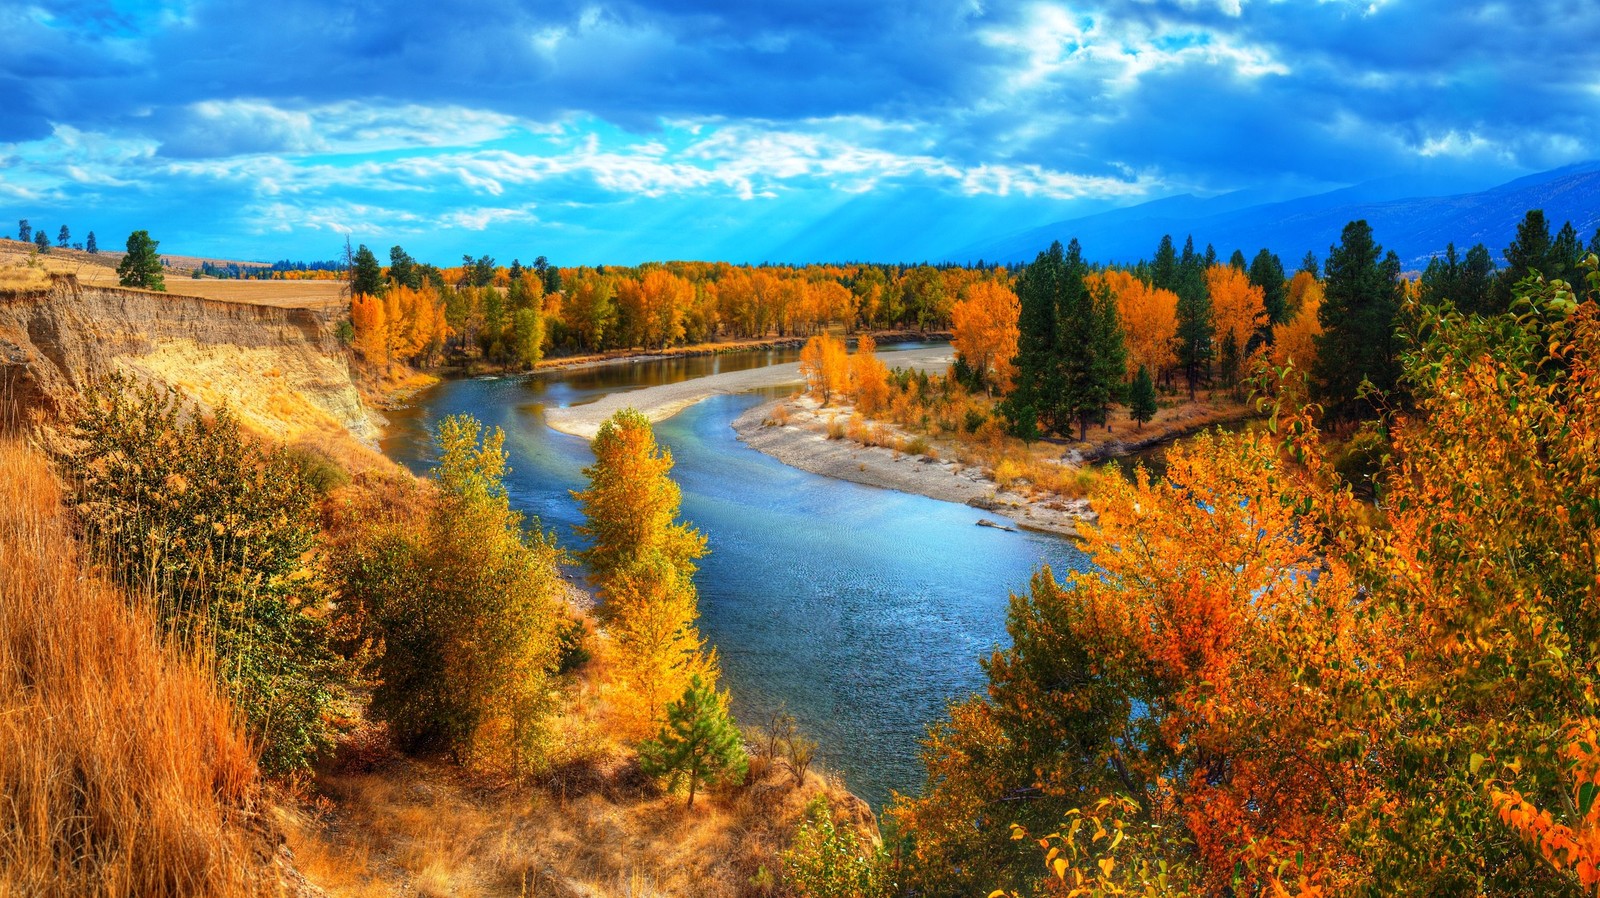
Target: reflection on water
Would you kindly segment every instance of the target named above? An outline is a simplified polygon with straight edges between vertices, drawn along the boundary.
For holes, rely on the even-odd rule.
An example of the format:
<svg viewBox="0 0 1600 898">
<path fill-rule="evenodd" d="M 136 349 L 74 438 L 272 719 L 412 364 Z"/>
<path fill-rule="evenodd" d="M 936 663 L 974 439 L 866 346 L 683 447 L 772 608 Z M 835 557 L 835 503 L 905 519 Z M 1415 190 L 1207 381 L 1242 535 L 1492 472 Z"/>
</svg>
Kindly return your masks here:
<svg viewBox="0 0 1600 898">
<path fill-rule="evenodd" d="M 750 724 L 784 704 L 819 743 L 822 761 L 843 773 L 849 786 L 881 810 L 890 790 L 916 791 L 922 781 L 917 742 L 950 699 L 982 687 L 977 659 L 1005 641 L 1004 618 L 1009 590 L 1025 588 L 1032 569 L 1048 562 L 1059 572 L 1088 564 L 1081 552 L 1060 538 L 974 527 L 979 514 L 967 507 L 825 478 L 790 468 L 737 442 L 728 424 L 763 395 L 715 396 L 656 426 L 659 438 L 674 453 L 686 518 L 708 536 L 710 551 L 699 574 L 702 634 L 719 649 L 736 716 Z M 572 528 L 581 517 L 568 491 L 583 486 L 581 468 L 593 460 L 584 441 L 544 427 L 543 408 L 589 401 L 611 391 L 794 360 L 793 349 L 591 368 L 530 378 L 446 382 L 419 397 L 414 409 L 396 414 L 382 448 L 418 472 L 430 464 L 427 427 L 441 416 L 466 412 L 505 430 L 512 472 L 506 483 L 515 506 L 536 517 L 568 547 L 580 544 Z"/>
</svg>

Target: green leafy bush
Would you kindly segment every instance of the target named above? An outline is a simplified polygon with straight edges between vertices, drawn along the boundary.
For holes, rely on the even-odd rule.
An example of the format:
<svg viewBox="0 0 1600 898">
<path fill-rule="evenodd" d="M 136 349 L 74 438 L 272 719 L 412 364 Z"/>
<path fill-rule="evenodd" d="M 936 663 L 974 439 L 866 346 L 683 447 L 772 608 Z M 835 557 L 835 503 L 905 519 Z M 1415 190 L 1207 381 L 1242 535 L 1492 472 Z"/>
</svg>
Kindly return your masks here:
<svg viewBox="0 0 1600 898">
<path fill-rule="evenodd" d="M 92 385 L 67 423 L 65 438 L 57 453 L 79 522 L 131 597 L 148 597 L 167 633 L 214 655 L 217 676 L 261 744 L 263 769 L 281 775 L 304 769 L 316 753 L 330 745 L 335 732 L 331 711 L 342 696 L 343 663 L 328 647 L 323 613 L 328 597 L 306 564 L 318 540 L 314 494 L 301 464 L 282 449 L 267 447 L 245 433 L 226 408 L 209 417 L 184 407 L 175 392 L 115 376 Z"/>
</svg>

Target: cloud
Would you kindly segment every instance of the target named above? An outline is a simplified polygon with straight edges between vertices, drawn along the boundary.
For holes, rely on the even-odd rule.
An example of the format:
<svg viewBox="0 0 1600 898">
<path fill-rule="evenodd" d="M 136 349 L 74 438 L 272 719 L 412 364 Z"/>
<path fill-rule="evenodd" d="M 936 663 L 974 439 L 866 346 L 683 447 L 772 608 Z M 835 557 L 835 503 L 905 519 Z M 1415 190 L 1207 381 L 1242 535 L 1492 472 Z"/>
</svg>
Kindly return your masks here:
<svg viewBox="0 0 1600 898">
<path fill-rule="evenodd" d="M 27 0 L 0 7 L 0 198 L 28 210 L 158 216 L 217 240 L 327 233 L 330 228 L 484 236 L 498 231 L 566 235 L 602 246 L 634 247 L 637 228 L 660 223 L 662 246 L 806 249 L 827 234 L 836 257 L 853 255 L 851 241 L 893 243 L 860 223 L 939 222 L 952 246 L 973 242 L 978 227 L 1024 226 L 1181 191 L 1217 192 L 1273 183 L 1340 185 L 1398 173 L 1454 172 L 1488 181 L 1599 155 L 1600 108 L 1595 105 L 1600 9 L 1563 0 L 1522 3 L 1340 0 L 769 0 L 440 0 L 427 4 L 301 0 L 84 0 L 70 14 Z"/>
</svg>

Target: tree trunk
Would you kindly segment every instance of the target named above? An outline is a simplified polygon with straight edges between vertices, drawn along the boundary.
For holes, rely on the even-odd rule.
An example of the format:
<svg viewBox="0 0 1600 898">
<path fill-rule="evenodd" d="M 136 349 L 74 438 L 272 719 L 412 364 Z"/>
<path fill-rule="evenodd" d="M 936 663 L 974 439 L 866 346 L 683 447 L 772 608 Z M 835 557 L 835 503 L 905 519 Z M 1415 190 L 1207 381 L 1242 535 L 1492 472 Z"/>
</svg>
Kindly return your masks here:
<svg viewBox="0 0 1600 898">
<path fill-rule="evenodd" d="M 690 779 L 690 786 L 687 805 L 687 809 L 692 809 L 696 791 L 698 778 L 691 772 Z"/>
</svg>

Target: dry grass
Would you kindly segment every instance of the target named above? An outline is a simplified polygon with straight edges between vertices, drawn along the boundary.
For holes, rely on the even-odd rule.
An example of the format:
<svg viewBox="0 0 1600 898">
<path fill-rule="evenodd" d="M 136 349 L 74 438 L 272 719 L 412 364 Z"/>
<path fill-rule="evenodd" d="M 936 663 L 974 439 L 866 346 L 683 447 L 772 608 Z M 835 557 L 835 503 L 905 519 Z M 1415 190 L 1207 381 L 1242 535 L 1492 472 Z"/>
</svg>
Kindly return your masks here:
<svg viewBox="0 0 1600 898">
<path fill-rule="evenodd" d="M 324 309 L 340 307 L 346 303 L 341 281 L 285 281 L 194 279 L 189 275 L 202 261 L 227 262 L 223 260 L 162 254 L 171 266 L 164 275 L 168 294 L 275 307 Z M 49 274 L 71 274 L 84 286 L 117 287 L 119 279 L 115 269 L 123 254 L 121 249 L 108 247 L 99 254 L 57 247 L 46 253 L 38 253 L 33 245 L 0 238 L 0 290 L 13 292 L 49 286 Z"/>
<path fill-rule="evenodd" d="M 487 781 L 446 763 L 405 758 L 390 750 L 380 727 L 364 726 L 353 735 L 315 782 L 321 798 L 303 807 L 280 809 L 279 820 L 300 871 L 334 898 L 368 898 L 396 894 L 428 896 L 584 896 L 588 898 L 675 896 L 722 898 L 771 896 L 779 873 L 778 855 L 789 843 L 809 799 L 822 792 L 839 808 L 853 803 L 840 784 L 813 773 L 796 789 L 788 770 L 763 757 L 752 758 L 749 783 L 701 794 L 691 812 L 680 795 L 663 794 L 640 770 L 633 752 L 608 737 L 611 728 L 599 686 L 607 663 L 604 640 L 598 641 L 595 660 L 579 672 L 569 711 L 556 721 L 556 741 L 567 747 L 544 776 L 534 783 Z M 764 867 L 767 885 L 757 884 Z"/>
<path fill-rule="evenodd" d="M 278 883 L 265 842 L 250 813 L 259 795 L 253 754 L 228 704 L 216 693 L 204 662 L 162 647 L 149 617 L 133 609 L 112 586 L 88 573 L 65 518 L 55 477 L 41 458 L 9 440 L 0 444 L 0 661 L 0 896 L 244 896 L 277 893 Z"/>
</svg>

